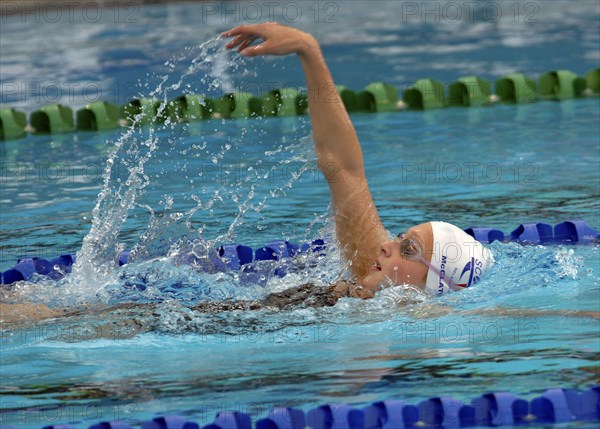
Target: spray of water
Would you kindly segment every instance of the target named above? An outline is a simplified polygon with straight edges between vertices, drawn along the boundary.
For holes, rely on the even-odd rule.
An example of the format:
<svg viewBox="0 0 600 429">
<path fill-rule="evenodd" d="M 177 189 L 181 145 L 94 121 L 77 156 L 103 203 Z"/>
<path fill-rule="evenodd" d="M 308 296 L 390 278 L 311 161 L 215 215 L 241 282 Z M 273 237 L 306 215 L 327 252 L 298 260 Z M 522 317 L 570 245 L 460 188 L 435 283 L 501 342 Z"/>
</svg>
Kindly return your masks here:
<svg viewBox="0 0 600 429">
<path fill-rule="evenodd" d="M 202 276 L 214 271 L 209 264 L 218 243 L 233 241 L 248 215 L 260 214 L 269 200 L 285 195 L 307 170 L 314 168 L 314 156 L 309 136 L 293 144 L 285 144 L 264 153 L 264 159 L 282 158 L 280 162 L 266 164 L 264 169 L 247 166 L 243 175 L 219 188 L 207 190 L 201 183 L 198 191 L 195 181 L 202 181 L 202 171 L 190 172 L 189 187 L 180 196 L 193 206 L 182 210 L 177 208 L 177 195 L 164 195 L 159 203 L 147 202 L 143 198 L 149 189 L 159 188 L 161 181 L 171 181 L 173 166 L 158 168 L 166 155 L 175 159 L 178 170 L 187 171 L 187 157 L 202 156 L 218 167 L 230 152 L 236 149 L 236 144 L 228 133 L 223 136 L 224 143 L 217 148 L 208 147 L 203 134 L 190 145 L 189 136 L 184 131 L 193 124 L 175 124 L 166 116 L 169 100 L 183 93 L 234 92 L 235 86 L 231 77 L 239 68 L 246 68 L 245 60 L 238 56 L 231 57 L 224 48 L 222 39 L 214 38 L 197 47 L 186 50 L 165 64 L 167 72 L 158 77 L 158 84 L 150 90 L 147 83 L 140 85 L 147 88 L 145 95 L 160 101 L 152 127 L 139 127 L 145 112 L 133 118 L 132 123 L 114 143 L 105 164 L 102 186 L 92 212 L 92 227 L 84 238 L 71 274 L 61 281 L 60 300 L 54 295 L 52 299 L 54 305 L 73 305 L 95 301 L 114 302 L 115 297 L 129 299 L 122 294 L 124 286 L 151 297 L 187 285 L 206 283 Z M 120 242 L 124 226 L 134 210 L 145 212 L 149 218 L 144 232 L 137 233 L 138 239 L 131 252 L 129 260 L 139 262 L 136 267 L 118 271 L 118 255 L 126 246 Z M 213 239 L 203 238 L 204 224 L 193 221 L 199 211 L 204 221 L 220 222 L 214 211 L 231 202 L 235 210 Z M 193 289 L 195 295 L 212 294 L 211 299 L 220 294 L 214 287 L 218 283 L 234 286 L 239 280 L 237 272 L 211 279 L 206 290 Z M 273 185 L 264 192 L 258 187 L 282 167 L 290 174 L 282 185 Z M 192 267 L 171 270 L 172 266 L 164 265 L 165 261 L 177 265 L 178 261 L 192 261 Z M 203 125 L 202 133 L 217 134 L 216 126 Z M 308 270 L 307 275 L 322 276 L 322 271 Z M 249 131 L 243 128 L 239 140 L 243 140 Z M 326 222 L 324 215 L 315 219 L 315 223 Z M 142 262 L 156 259 L 155 265 Z M 146 287 L 152 281 L 155 287 Z M 275 281 L 275 288 L 282 287 Z"/>
<path fill-rule="evenodd" d="M 106 286 L 116 281 L 115 266 L 119 251 L 123 248 L 118 239 L 121 229 L 151 180 L 146 171 L 146 165 L 153 157 L 162 143 L 159 133 L 161 129 L 174 126 L 168 119 L 162 127 L 149 127 L 145 132 L 139 133 L 139 123 L 146 112 L 142 111 L 116 142 L 108 157 L 104 171 L 102 188 L 99 194 L 92 212 L 92 228 L 84 238 L 71 274 L 68 278 L 68 283 L 74 287 L 62 286 L 69 291 L 74 302 L 106 298 Z M 161 100 L 156 116 L 161 117 L 166 111 L 168 100 L 174 92 L 180 90 L 185 79 L 200 72 L 208 73 L 203 79 L 212 88 L 216 87 L 231 88 L 230 77 L 225 71 L 230 63 L 219 39 L 215 38 L 204 43 L 195 50 L 196 54 L 185 71 L 175 83 L 169 83 L 170 74 L 162 75 L 157 86 L 148 96 Z M 159 225 L 150 206 L 144 206 L 150 211 L 151 217 L 148 230 L 142 238 L 142 242 L 148 241 L 149 232 L 164 228 L 165 224 Z M 179 63 L 189 59 L 189 52 L 165 64 L 173 71 Z M 114 169 L 122 165 L 126 173 L 126 178 L 114 180 Z"/>
</svg>

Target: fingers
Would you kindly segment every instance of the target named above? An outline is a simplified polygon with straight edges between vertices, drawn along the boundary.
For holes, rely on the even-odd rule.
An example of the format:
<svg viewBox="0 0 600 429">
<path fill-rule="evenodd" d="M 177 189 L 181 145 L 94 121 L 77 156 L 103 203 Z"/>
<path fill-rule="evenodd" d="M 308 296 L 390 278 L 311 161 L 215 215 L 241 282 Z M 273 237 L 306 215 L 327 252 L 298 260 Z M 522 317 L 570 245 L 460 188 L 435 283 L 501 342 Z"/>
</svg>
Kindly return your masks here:
<svg viewBox="0 0 600 429">
<path fill-rule="evenodd" d="M 256 39 L 257 38 L 252 38 L 245 40 L 240 44 L 238 48 L 238 52 L 242 52 L 242 51 L 250 46 Z"/>
<path fill-rule="evenodd" d="M 226 38 L 234 37 L 227 43 L 226 48 L 231 49 L 237 48 L 238 52 L 242 55 L 250 57 L 262 55 L 283 55 L 295 52 L 293 42 L 298 32 L 293 33 L 291 29 L 282 26 L 276 23 L 268 22 L 267 23 L 248 25 L 242 25 L 234 28 L 221 34 L 221 37 Z M 263 39 L 263 42 L 255 46 L 251 46 L 257 39 Z M 285 41 L 282 44 L 281 40 Z"/>
<path fill-rule="evenodd" d="M 226 47 L 228 49 L 232 49 L 238 46 L 240 47 L 239 50 L 240 50 L 246 47 L 258 38 L 256 37 L 243 34 L 238 36 L 227 44 Z"/>
<path fill-rule="evenodd" d="M 245 36 L 239 36 L 234 39 L 228 42 L 226 46 L 227 49 L 231 49 L 240 44 L 244 39 L 245 41 Z"/>
<path fill-rule="evenodd" d="M 266 43 L 261 43 L 261 44 L 254 46 L 248 47 L 244 49 L 240 49 L 240 54 L 244 56 L 251 57 L 262 55 L 267 49 Z"/>
<path fill-rule="evenodd" d="M 253 25 L 241 25 L 234 28 L 228 31 L 221 33 L 221 37 L 226 38 L 243 35 L 257 37 L 262 37 L 261 29 L 263 24 L 255 24 Z"/>
<path fill-rule="evenodd" d="M 228 37 L 236 37 L 228 43 L 227 42 L 226 49 L 233 49 L 237 47 L 238 52 L 242 53 L 242 51 L 246 50 L 252 43 L 262 36 L 256 31 L 257 29 L 255 25 L 248 26 L 244 24 L 243 26 L 239 26 L 227 32 L 221 34 L 221 37 L 227 38 Z"/>
<path fill-rule="evenodd" d="M 223 38 L 227 38 L 243 34 L 245 26 L 239 26 L 222 33 L 221 32 L 221 37 Z"/>
<path fill-rule="evenodd" d="M 242 50 L 239 51 L 240 54 L 244 56 L 251 57 L 258 55 L 258 54 L 255 53 L 255 48 L 258 46 L 254 46 L 252 47 L 246 48 Z M 261 45 L 257 45 L 259 46 Z"/>
</svg>

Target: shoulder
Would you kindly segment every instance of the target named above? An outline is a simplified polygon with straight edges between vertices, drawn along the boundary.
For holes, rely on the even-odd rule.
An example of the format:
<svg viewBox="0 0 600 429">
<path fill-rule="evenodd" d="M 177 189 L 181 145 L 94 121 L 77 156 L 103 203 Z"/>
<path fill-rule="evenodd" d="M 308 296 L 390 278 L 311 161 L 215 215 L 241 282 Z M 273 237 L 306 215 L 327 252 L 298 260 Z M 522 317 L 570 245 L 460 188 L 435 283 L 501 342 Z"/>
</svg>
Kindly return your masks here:
<svg viewBox="0 0 600 429">
<path fill-rule="evenodd" d="M 369 299 L 374 297 L 374 292 L 362 286 L 356 282 L 352 281 L 346 281 L 342 280 L 337 282 L 333 285 L 333 289 L 338 296 L 338 298 L 347 297 L 363 299 Z"/>
</svg>

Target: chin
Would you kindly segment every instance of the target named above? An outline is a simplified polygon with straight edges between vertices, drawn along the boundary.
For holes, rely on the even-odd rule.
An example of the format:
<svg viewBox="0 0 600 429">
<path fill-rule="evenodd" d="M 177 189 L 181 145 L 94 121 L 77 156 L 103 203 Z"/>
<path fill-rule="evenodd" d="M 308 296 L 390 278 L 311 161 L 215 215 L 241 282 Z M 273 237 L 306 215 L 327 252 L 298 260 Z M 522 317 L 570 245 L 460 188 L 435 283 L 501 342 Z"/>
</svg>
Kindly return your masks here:
<svg viewBox="0 0 600 429">
<path fill-rule="evenodd" d="M 376 278 L 380 276 L 373 276 L 371 273 L 364 278 L 360 281 L 361 286 L 362 286 L 369 289 L 377 287 L 381 283 L 381 279 Z"/>
</svg>

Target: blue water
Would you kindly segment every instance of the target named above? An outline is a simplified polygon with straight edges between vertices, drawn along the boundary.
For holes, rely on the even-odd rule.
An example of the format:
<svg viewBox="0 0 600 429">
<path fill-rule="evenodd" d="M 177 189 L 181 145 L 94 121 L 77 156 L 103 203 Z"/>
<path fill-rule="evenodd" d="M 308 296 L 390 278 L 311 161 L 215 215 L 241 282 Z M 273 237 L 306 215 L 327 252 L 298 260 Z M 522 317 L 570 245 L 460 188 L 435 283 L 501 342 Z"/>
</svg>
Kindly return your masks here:
<svg viewBox="0 0 600 429">
<path fill-rule="evenodd" d="M 600 310 L 598 246 L 527 246 L 493 243 L 496 267 L 479 285 L 461 293 L 430 301 L 406 286 L 388 289 L 371 301 L 342 300 L 333 308 L 209 315 L 192 312 L 187 306 L 201 300 L 254 299 L 311 280 L 323 285 L 338 278 L 341 267 L 335 253 L 311 260 L 313 268 L 261 286 L 242 284 L 235 275 L 208 274 L 175 264 L 177 253 L 170 245 L 184 234 L 201 247 L 236 241 L 256 247 L 276 238 L 300 242 L 331 234 L 328 188 L 316 167 L 307 117 L 176 124 L 132 131 L 36 136 L 1 143 L 1 270 L 7 269 L 21 256 L 51 257 L 80 250 L 93 222 L 115 212 L 101 205 L 94 215 L 107 158 L 116 161 L 107 181 L 112 200 L 132 204 L 126 220 L 108 222 L 114 235 L 102 252 L 94 254 L 96 264 L 122 248 L 143 250 L 137 262 L 121 269 L 86 270 L 55 284 L 42 279 L 17 285 L 2 301 L 40 303 L 59 308 L 92 307 L 82 314 L 30 324 L 2 324 L 0 422 L 26 428 L 61 422 L 82 425 L 105 419 L 144 420 L 159 413 L 180 414 L 207 425 L 217 411 L 238 410 L 262 417 L 273 406 L 288 405 L 309 409 L 323 402 L 363 405 L 381 399 L 402 398 L 414 403 L 436 394 L 468 400 L 490 390 L 507 390 L 529 399 L 551 386 L 582 388 L 598 383 L 599 320 L 567 312 Z M 426 220 L 447 220 L 463 227 L 486 226 L 509 232 L 523 222 L 553 223 L 579 217 L 600 230 L 600 104 L 597 98 L 556 103 L 352 116 L 364 150 L 368 180 L 384 224 L 393 234 Z M 2 104 L 30 112 L 45 103 L 59 101 L 77 108 L 94 98 L 122 103 L 139 93 L 173 98 L 185 91 L 217 95 L 234 87 L 259 94 L 275 87 L 304 85 L 297 59 L 242 60 L 222 52 L 220 42 L 209 40 L 241 19 L 252 20 L 249 2 L 205 5 L 190 3 L 105 9 L 96 22 L 76 11 L 51 22 L 50 10 L 0 17 Z M 439 15 L 419 15 L 409 2 L 295 2 L 303 14 L 294 25 L 317 34 L 337 82 L 358 89 L 373 81 L 387 81 L 401 88 L 424 76 L 448 82 L 473 72 L 491 80 L 520 70 L 535 78 L 547 70 L 567 68 L 581 74 L 600 66 L 600 6 L 595 2 L 481 2 L 477 10 L 459 20 L 450 19 L 450 2 L 441 2 Z M 128 184 L 129 170 L 148 153 L 139 184 Z M 152 302 L 157 306 L 103 310 L 106 305 Z M 147 287 L 143 292 L 126 286 L 142 277 Z M 292 8 L 274 18 L 290 25 Z M 489 15 L 495 6 L 503 12 L 497 20 Z"/>
</svg>

